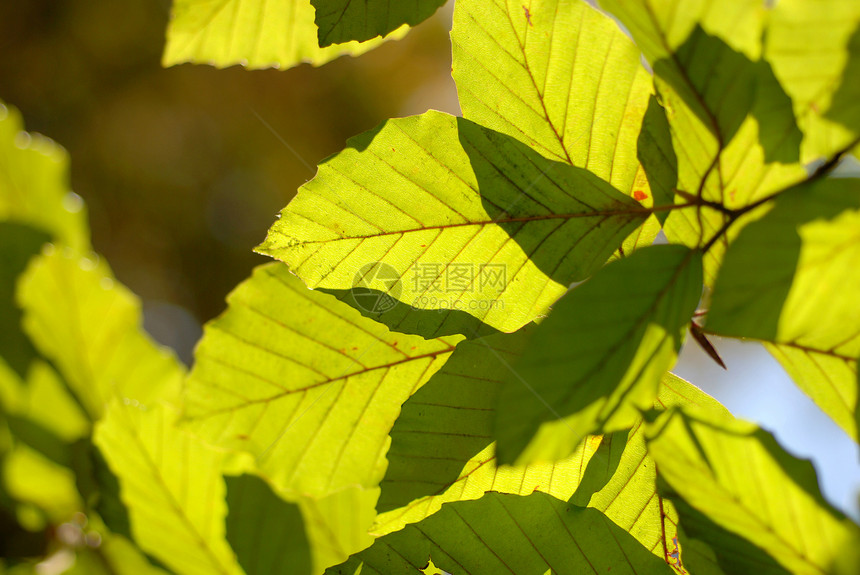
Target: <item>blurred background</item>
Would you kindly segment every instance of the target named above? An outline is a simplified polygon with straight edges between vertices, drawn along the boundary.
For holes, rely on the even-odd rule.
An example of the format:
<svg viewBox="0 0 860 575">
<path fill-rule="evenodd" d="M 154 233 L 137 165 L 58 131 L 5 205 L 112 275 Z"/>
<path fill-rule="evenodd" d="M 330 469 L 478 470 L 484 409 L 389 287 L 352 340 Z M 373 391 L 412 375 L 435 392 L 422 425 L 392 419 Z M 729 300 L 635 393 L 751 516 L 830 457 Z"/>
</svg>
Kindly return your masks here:
<svg viewBox="0 0 860 575">
<path fill-rule="evenodd" d="M 164 70 L 159 64 L 170 10 L 170 0 L 0 0 L 0 99 L 20 109 L 28 130 L 46 134 L 67 148 L 71 157 L 71 188 L 87 201 L 95 249 L 107 259 L 118 278 L 142 298 L 146 328 L 159 341 L 174 348 L 187 364 L 204 323 L 223 311 L 225 295 L 266 259 L 251 252 L 299 187 L 314 175 L 318 161 L 342 149 L 347 138 L 373 127 L 387 118 L 421 113 L 430 108 L 459 114 L 451 67 L 449 38 L 451 3 L 400 42 L 391 42 L 357 59 L 344 57 L 316 70 L 306 65 L 286 71 L 248 71 L 235 67 L 223 70 L 188 64 Z M 793 386 L 781 367 L 758 344 L 716 341 L 730 370 L 723 371 L 693 345 L 687 345 L 677 371 L 723 401 L 736 415 L 762 423 L 795 455 L 814 459 L 827 498 L 859 520 L 860 457 L 857 446 Z"/>
</svg>

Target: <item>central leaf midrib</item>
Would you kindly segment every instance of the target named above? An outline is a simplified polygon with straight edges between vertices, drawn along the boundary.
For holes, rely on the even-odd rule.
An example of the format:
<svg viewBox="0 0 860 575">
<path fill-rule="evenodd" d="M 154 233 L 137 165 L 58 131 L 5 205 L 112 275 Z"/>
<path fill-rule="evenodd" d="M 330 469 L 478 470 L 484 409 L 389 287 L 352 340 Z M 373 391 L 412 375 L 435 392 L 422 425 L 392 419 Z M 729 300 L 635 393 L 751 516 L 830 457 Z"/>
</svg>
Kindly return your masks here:
<svg viewBox="0 0 860 575">
<path fill-rule="evenodd" d="M 580 218 L 604 218 L 614 216 L 639 216 L 646 217 L 651 214 L 650 210 L 644 207 L 636 209 L 631 206 L 627 209 L 607 210 L 583 213 L 551 214 L 545 214 L 537 216 L 529 216 L 493 219 L 489 220 L 461 222 L 457 223 L 432 225 L 419 228 L 404 229 L 387 231 L 371 234 L 344 236 L 337 238 L 314 240 L 302 240 L 288 247 L 302 246 L 320 243 L 325 244 L 339 241 L 359 239 L 369 239 L 394 235 L 414 233 L 431 230 L 444 230 L 462 227 L 496 225 L 515 223 L 526 223 L 558 219 L 566 220 Z M 288 238 L 290 237 L 279 229 L 275 233 Z M 293 212 L 294 214 L 304 217 L 300 214 Z"/>
</svg>

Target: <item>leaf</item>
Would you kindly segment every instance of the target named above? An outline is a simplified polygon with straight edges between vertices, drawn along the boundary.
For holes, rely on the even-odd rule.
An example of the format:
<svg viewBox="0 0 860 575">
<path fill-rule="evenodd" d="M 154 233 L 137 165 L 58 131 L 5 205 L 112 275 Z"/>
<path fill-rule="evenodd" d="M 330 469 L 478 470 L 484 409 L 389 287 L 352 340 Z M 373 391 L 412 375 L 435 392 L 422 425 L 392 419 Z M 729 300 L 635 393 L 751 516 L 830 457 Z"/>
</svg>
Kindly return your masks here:
<svg viewBox="0 0 860 575">
<path fill-rule="evenodd" d="M 794 110 L 804 134 L 803 161 L 808 162 L 820 158 L 828 158 L 857 139 L 860 133 L 860 94 L 856 79 L 860 69 L 860 6 L 852 0 L 824 0 L 812 3 L 795 0 L 780 0 L 773 9 L 765 42 L 765 56 L 772 65 L 776 76 L 793 100 Z"/>
<path fill-rule="evenodd" d="M 550 159 L 587 169 L 628 196 L 639 195 L 644 206 L 653 206 L 649 183 L 636 158 L 636 141 L 652 89 L 649 75 L 641 65 L 639 51 L 613 21 L 580 0 L 536 0 L 526 3 L 515 0 L 458 0 L 455 4 L 452 38 L 454 76 L 464 117 L 492 129 L 516 138 Z M 623 245 L 625 254 L 650 244 L 660 229 L 654 217 Z"/>
<path fill-rule="evenodd" d="M 117 396 L 137 402 L 147 403 L 155 399 L 169 399 L 175 396 L 184 371 L 173 354 L 157 346 L 141 329 L 140 302 L 123 286 L 114 280 L 107 266 L 94 253 L 85 258 L 76 255 L 70 250 L 59 251 L 51 247 L 33 261 L 21 279 L 18 288 L 18 302 L 24 312 L 23 325 L 25 331 L 42 354 L 53 361 L 79 402 L 84 406 L 90 418 L 94 421 L 101 416 L 108 401 Z"/>
<path fill-rule="evenodd" d="M 120 482 L 122 499 L 129 511 L 134 539 L 142 549 L 179 574 L 237 574 L 242 573 L 225 538 L 224 519 L 226 515 L 225 488 L 220 469 L 223 456 L 199 443 L 175 427 L 175 415 L 165 406 L 130 406 L 114 400 L 108 407 L 105 417 L 95 426 L 94 441 Z"/>
<path fill-rule="evenodd" d="M 2 457 L 2 490 L 5 495 L 20 503 L 26 503 L 38 507 L 52 524 L 59 524 L 81 508 L 81 501 L 75 487 L 74 475 L 69 469 L 53 461 L 36 450 L 22 443 L 17 443 Z"/>
<path fill-rule="evenodd" d="M 522 357 L 514 366 L 514 375 L 508 379 L 500 394 L 495 429 L 500 461 L 507 463 L 559 459 L 570 454 L 587 434 L 608 432 L 628 428 L 638 418 L 638 408 L 650 408 L 657 394 L 660 379 L 674 364 L 684 336 L 684 330 L 700 298 L 702 284 L 701 255 L 681 245 L 645 247 L 627 258 L 612 262 L 557 303 L 553 312 L 539 327 Z"/>
<path fill-rule="evenodd" d="M 598 573 L 611 569 L 620 573 L 672 573 L 659 558 L 652 555 L 628 534 L 596 510 L 573 506 L 542 493 L 521 496 L 493 493 L 487 493 L 480 500 L 445 504 L 439 512 L 419 523 L 378 539 L 369 549 L 354 556 L 346 563 L 325 572 L 333 574 L 392 574 L 423 569 L 430 559 L 438 569 L 457 574 L 507 572 L 525 575 L 547 573 L 570 574 L 588 572 Z"/>
<path fill-rule="evenodd" d="M 743 230 L 728 252 L 714 290 L 706 326 L 708 331 L 721 335 L 755 338 L 763 341 L 800 387 L 856 441 L 859 435 L 854 413 L 859 412 L 856 378 L 856 359 L 860 354 L 860 315 L 853 286 L 860 285 L 860 179 L 828 179 L 799 187 L 780 196 L 769 213 Z"/>
<path fill-rule="evenodd" d="M 203 337 L 195 352 L 196 363 L 187 381 L 184 418 L 197 434 L 220 447 L 250 452 L 260 468 L 279 490 L 321 497 L 351 485 L 376 486 L 384 471 L 388 434 L 404 400 L 416 390 L 446 361 L 459 338 L 449 338 L 426 341 L 419 337 L 393 333 L 330 296 L 307 289 L 280 263 L 259 268 L 228 297 L 228 311 L 205 327 Z"/>
<path fill-rule="evenodd" d="M 391 2 L 390 0 L 310 0 L 316 11 L 315 20 L 318 29 L 319 46 L 324 46 L 356 40 L 361 41 L 369 40 L 378 36 L 384 36 L 405 24 L 415 26 L 430 17 L 447 0 L 420 0 Z"/>
<path fill-rule="evenodd" d="M 761 2 L 750 0 L 732 0 L 718 4 L 690 0 L 629 2 L 605 0 L 601 3 L 626 25 L 653 67 L 658 97 L 666 111 L 678 170 L 676 203 L 691 207 L 673 210 L 664 225 L 668 240 L 690 246 L 710 246 L 705 262 L 706 283 L 712 284 L 725 247 L 732 238 L 723 228 L 730 217 L 729 211 L 749 205 L 773 192 L 803 179 L 806 173 L 798 163 L 801 134 L 796 126 L 790 100 L 779 85 L 768 64 L 760 59 L 764 17 Z M 737 221 L 730 232 L 735 233 L 741 226 Z"/>
<path fill-rule="evenodd" d="M 50 235 L 57 242 L 80 252 L 89 250 L 89 233 L 84 205 L 80 197 L 68 189 L 68 158 L 64 149 L 42 134 L 23 132 L 23 123 L 17 110 L 0 102 L 0 221 L 13 221 L 27 224 Z"/>
<path fill-rule="evenodd" d="M 153 566 L 148 562 L 146 557 L 127 539 L 111 533 L 107 533 L 97 527 L 89 532 L 96 531 L 99 535 L 99 546 L 93 549 L 85 547 L 76 549 L 74 556 L 74 565 L 63 574 L 70 575 L 167 575 L 167 572 Z M 87 528 L 91 525 L 93 520 L 92 516 L 87 516 L 89 522 Z"/>
<path fill-rule="evenodd" d="M 186 62 L 210 64 L 219 68 L 237 64 L 253 69 L 273 67 L 286 69 L 304 63 L 320 66 L 344 54 L 356 56 L 376 47 L 386 40 L 403 38 L 409 28 L 400 28 L 385 38 L 361 43 L 353 42 L 322 48 L 318 45 L 313 6 L 309 0 L 174 0 L 162 65 L 169 66 Z"/>
<path fill-rule="evenodd" d="M 323 162 L 315 179 L 302 187 L 257 251 L 283 260 L 309 287 L 342 290 L 355 287 L 374 289 L 420 311 L 434 311 L 416 332 L 427 338 L 450 333 L 473 334 L 455 322 L 461 311 L 500 331 L 515 331 L 544 313 L 572 282 L 584 279 L 602 265 L 623 239 L 648 216 L 648 211 L 587 171 L 546 159 L 518 141 L 468 121 L 437 112 L 429 112 L 420 116 L 390 120 L 375 130 L 349 140 L 350 148 Z"/>
<path fill-rule="evenodd" d="M 376 515 L 374 509 L 379 493 L 378 489 L 349 488 L 319 499 L 304 497 L 298 500 L 311 546 L 313 561 L 312 574 L 321 573 L 327 568 L 345 561 L 349 556 L 370 546 L 374 539 L 367 533 Z"/>
<path fill-rule="evenodd" d="M 613 21 L 580 0 L 544 0 L 525 3 L 512 0 L 457 0 L 452 31 L 453 71 L 464 117 L 516 138 L 536 149 L 548 158 L 587 169 L 630 196 L 637 171 L 636 140 L 651 90 L 648 74 L 641 65 L 638 50 Z"/>
<path fill-rule="evenodd" d="M 491 441 L 494 408 L 501 383 L 524 346 L 527 334 L 518 332 L 462 342 L 444 367 L 420 390 L 407 400 L 392 431 L 392 446 L 388 453 L 389 463 L 378 508 L 382 512 L 373 529 L 375 535 L 385 535 L 430 516 L 446 502 L 477 499 L 488 491 L 525 495 L 538 491 L 584 506 L 596 507 L 659 556 L 663 557 L 662 534 L 673 537 L 676 517 L 670 503 L 666 502 L 662 510 L 667 516 L 665 527 L 656 491 L 653 462 L 647 456 L 641 423 L 636 421 L 632 430 L 586 438 L 569 458 L 553 463 L 536 463 L 525 466 L 497 466 L 495 449 Z M 694 406 L 722 416 L 729 415 L 717 402 L 680 378 L 668 374 L 663 379 L 656 405 L 663 409 L 673 405 Z"/>
<path fill-rule="evenodd" d="M 506 487 L 498 485 L 492 434 L 492 426 L 498 393 L 513 364 L 520 356 L 536 326 L 531 325 L 512 334 L 498 334 L 483 338 L 461 342 L 443 367 L 419 390 L 407 399 L 391 432 L 392 443 L 388 453 L 389 465 L 380 486 L 382 490 L 377 508 L 380 512 L 396 510 L 422 498 L 452 492 L 456 499 L 473 498 L 490 489 L 510 492 Z M 544 490 L 550 488 L 546 481 L 526 481 L 524 477 L 511 483 L 530 490 L 540 483 Z M 421 505 L 422 518 L 436 510 L 447 498 L 425 506 Z M 399 520 L 410 509 L 400 509 L 396 516 Z M 379 532 L 386 533 L 401 527 L 386 527 Z M 460 482 L 461 490 L 450 489 Z M 479 481 L 477 476 L 486 477 L 486 481 Z M 584 458 L 584 451 L 577 454 Z"/>
<path fill-rule="evenodd" d="M 50 236 L 44 232 L 28 225 L 6 221 L 0 221 L 0 245 L 4 246 L 0 254 L 0 357 L 21 377 L 25 377 L 30 363 L 38 357 L 36 350 L 21 329 L 21 310 L 16 304 L 14 296 L 18 277 L 25 269 L 31 258 L 39 253 L 43 245 L 50 240 Z"/>
<path fill-rule="evenodd" d="M 226 499 L 228 511 L 226 519 L 226 536 L 246 575 L 257 575 L 279 573 L 287 573 L 298 575 L 311 573 L 311 559 L 309 546 L 300 509 L 296 504 L 285 501 L 276 495 L 263 479 L 253 475 L 244 474 L 239 476 L 225 476 L 227 492 Z"/>
<path fill-rule="evenodd" d="M 858 527 L 828 505 L 820 495 L 814 470 L 808 461 L 799 460 L 784 452 L 769 434 L 748 423 L 722 419 L 718 421 L 699 413 L 694 415 L 671 409 L 650 425 L 646 433 L 649 452 L 657 463 L 661 479 L 668 483 L 674 495 L 685 531 L 706 540 L 716 553 L 721 566 L 727 573 L 750 572 L 774 572 L 774 568 L 764 568 L 753 553 L 764 551 L 792 574 L 826 573 L 840 550 L 842 543 L 858 535 Z M 696 520 L 702 516 L 725 532 L 701 531 Z"/>
</svg>

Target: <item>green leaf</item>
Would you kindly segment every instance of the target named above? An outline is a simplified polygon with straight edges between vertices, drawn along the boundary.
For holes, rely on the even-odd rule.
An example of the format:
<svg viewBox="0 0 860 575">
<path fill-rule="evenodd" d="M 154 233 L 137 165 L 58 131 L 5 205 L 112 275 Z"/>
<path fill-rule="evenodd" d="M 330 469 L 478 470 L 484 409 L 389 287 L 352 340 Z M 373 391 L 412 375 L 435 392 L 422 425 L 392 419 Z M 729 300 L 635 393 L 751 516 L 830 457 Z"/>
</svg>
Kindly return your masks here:
<svg viewBox="0 0 860 575">
<path fill-rule="evenodd" d="M 172 354 L 156 345 L 141 329 L 140 302 L 123 286 L 114 280 L 107 266 L 93 254 L 83 258 L 68 250 L 59 251 L 51 248 L 32 262 L 19 283 L 17 297 L 24 314 L 23 323 L 25 331 L 42 354 L 53 361 L 77 399 L 94 421 L 100 417 L 107 402 L 114 397 L 126 398 L 130 401 L 146 403 L 156 399 L 170 399 L 176 396 L 184 370 Z"/>
<path fill-rule="evenodd" d="M 198 435 L 221 447 L 249 452 L 256 458 L 258 467 L 279 489 L 320 497 L 351 485 L 376 486 L 384 471 L 388 434 L 403 402 L 442 366 L 459 338 L 430 340 L 392 332 L 326 294 L 306 289 L 281 263 L 258 267 L 250 278 L 229 295 L 227 312 L 206 326 L 195 356 L 197 361 L 186 383 L 185 419 Z"/>
<path fill-rule="evenodd" d="M 790 99 L 782 90 L 768 64 L 760 59 L 764 12 L 759 0 L 730 0 L 719 4 L 692 0 L 626 2 L 619 0 L 605 0 L 601 3 L 626 25 L 652 65 L 659 99 L 666 111 L 678 169 L 676 204 L 692 204 L 689 208 L 673 210 L 665 222 L 666 235 L 672 241 L 693 247 L 705 245 L 714 240 L 705 260 L 706 281 L 711 284 L 726 246 L 732 237 L 723 228 L 729 217 L 727 210 L 738 209 L 804 178 L 806 173 L 798 163 L 801 134 L 796 126 Z M 730 232 L 734 234 L 741 226 L 737 221 Z"/>
<path fill-rule="evenodd" d="M 299 575 L 311 573 L 311 559 L 309 546 L 300 509 L 296 504 L 285 501 L 276 495 L 263 479 L 253 475 L 245 474 L 238 476 L 225 476 L 227 492 L 226 499 L 228 511 L 226 519 L 226 536 L 246 575 L 258 575 L 280 573 Z"/>
<path fill-rule="evenodd" d="M 714 290 L 706 327 L 709 332 L 727 336 L 755 338 L 763 341 L 802 389 L 850 435 L 857 441 L 858 433 L 855 415 L 860 409 L 856 382 L 857 358 L 860 354 L 860 315 L 853 286 L 860 285 L 860 179 L 828 179 L 799 187 L 780 196 L 769 213 L 743 230 L 728 252 Z"/>
<path fill-rule="evenodd" d="M 392 445 L 388 453 L 389 462 L 378 507 L 381 512 L 372 531 L 377 535 L 384 535 L 432 515 L 445 503 L 479 498 L 488 491 L 525 495 L 538 491 L 584 506 L 596 507 L 659 556 L 663 556 L 663 532 L 670 546 L 677 518 L 670 502 L 663 505 L 665 524 L 655 489 L 654 465 L 646 453 L 641 422 L 636 422 L 632 430 L 587 437 L 567 459 L 553 463 L 536 463 L 524 466 L 497 466 L 495 448 L 491 441 L 495 405 L 502 382 L 522 351 L 528 334 L 522 331 L 514 334 L 502 334 L 460 343 L 446 365 L 420 390 L 407 400 L 391 433 Z M 668 373 L 663 379 L 656 406 L 663 409 L 673 405 L 693 406 L 724 417 L 728 415 L 722 406 L 690 384 Z"/>
<path fill-rule="evenodd" d="M 17 443 L 2 459 L 2 491 L 17 502 L 31 504 L 40 509 L 51 523 L 58 524 L 67 519 L 82 507 L 80 497 L 76 489 L 74 475 L 70 469 L 53 461 L 36 450 L 22 443 Z"/>
<path fill-rule="evenodd" d="M 310 0 L 316 11 L 315 20 L 318 30 L 319 46 L 324 46 L 351 41 L 363 41 L 388 34 L 405 24 L 415 26 L 429 17 L 448 0 L 414 0 L 393 2 L 389 0 Z"/>
<path fill-rule="evenodd" d="M 310 0 L 174 0 L 162 64 L 166 66 L 187 62 L 211 64 L 220 68 L 239 63 L 246 68 L 289 68 L 306 62 L 318 67 L 344 54 L 356 56 L 376 47 L 388 39 L 399 39 L 409 31 L 406 27 L 398 29 L 385 38 L 362 43 L 352 42 L 320 48 L 318 44 L 313 7 Z"/>
<path fill-rule="evenodd" d="M 670 410 L 650 425 L 646 433 L 649 452 L 658 464 L 660 476 L 671 488 L 685 531 L 708 542 L 715 552 L 723 569 L 728 573 L 750 572 L 763 573 L 781 571 L 774 565 L 767 567 L 761 564 L 763 550 L 791 574 L 827 573 L 844 543 L 858 536 L 858 527 L 828 505 L 820 495 L 814 470 L 808 461 L 799 460 L 784 452 L 770 435 L 751 424 L 723 419 L 718 421 L 703 414 L 687 414 L 680 410 Z"/>
<path fill-rule="evenodd" d="M 4 246 L 0 253 L 0 361 L 4 361 L 21 377 L 25 377 L 31 362 L 38 357 L 36 350 L 21 329 L 22 312 L 16 304 L 14 296 L 18 277 L 25 269 L 31 258 L 40 252 L 42 246 L 51 239 L 50 235 L 29 225 L 8 221 L 0 221 L 0 246 Z"/>
<path fill-rule="evenodd" d="M 71 443 L 89 434 L 90 423 L 80 406 L 70 394 L 56 371 L 42 359 L 31 363 L 25 379 L 20 379 L 15 383 L 17 390 L 4 399 L 3 410 L 7 416 L 20 418 L 44 430 L 64 443 Z"/>
<path fill-rule="evenodd" d="M 587 169 L 628 196 L 636 195 L 646 207 L 653 205 L 648 181 L 637 160 L 636 141 L 652 89 L 649 76 L 641 64 L 638 50 L 614 22 L 581 0 L 542 0 L 525 3 L 515 0 L 458 0 L 455 4 L 452 34 L 453 72 L 464 117 L 487 127 L 518 139 L 550 159 Z M 623 246 L 624 253 L 651 244 L 660 227 L 653 216 Z"/>
<path fill-rule="evenodd" d="M 64 575 L 168 575 L 167 572 L 151 565 L 141 551 L 134 546 L 128 539 L 104 531 L 96 527 L 89 532 L 96 531 L 99 535 L 99 545 L 95 548 L 82 547 L 75 550 L 74 564 L 69 570 L 64 571 Z M 92 516 L 88 516 L 89 528 L 93 520 Z"/>
<path fill-rule="evenodd" d="M 519 575 L 574 574 L 589 572 L 638 573 L 671 573 L 670 568 L 659 558 L 651 554 L 629 534 L 611 522 L 597 510 L 573 506 L 543 493 L 534 493 L 528 496 L 488 493 L 478 500 L 445 504 L 440 511 L 419 523 L 380 538 L 368 549 L 354 556 L 344 564 L 326 571 L 331 574 L 396 574 L 421 571 L 431 562 L 439 569 L 449 573 L 515 573 Z"/>
<path fill-rule="evenodd" d="M 176 427 L 174 414 L 164 406 L 130 406 L 115 400 L 108 407 L 106 415 L 96 426 L 94 440 L 120 482 L 122 499 L 129 511 L 134 539 L 142 549 L 179 574 L 238 574 L 242 572 L 225 538 L 224 519 L 227 513 L 224 481 L 220 472 L 223 456 L 199 443 Z"/>
<path fill-rule="evenodd" d="M 860 89 L 856 80 L 860 69 L 860 5 L 853 0 L 822 0 L 813 3 L 800 0 L 780 0 L 773 9 L 765 43 L 765 56 L 772 65 L 777 78 L 793 100 L 795 113 L 804 132 L 803 161 L 808 162 L 818 158 L 828 158 L 840 150 L 855 145 L 860 134 Z"/>
<path fill-rule="evenodd" d="M 28 224 L 48 234 L 61 244 L 82 252 L 89 249 L 89 233 L 83 200 L 68 189 L 68 158 L 64 149 L 42 134 L 23 132 L 23 123 L 17 110 L 0 102 L 0 221 L 10 220 Z"/>
<path fill-rule="evenodd" d="M 313 562 L 312 574 L 321 573 L 327 568 L 345 561 L 349 556 L 370 546 L 374 539 L 367 533 L 376 515 L 374 509 L 379 493 L 378 489 L 349 488 L 319 499 L 304 497 L 297 501 L 300 506 L 311 547 Z"/>
<path fill-rule="evenodd" d="M 648 211 L 586 170 L 547 160 L 517 140 L 467 121 L 437 112 L 390 121 L 349 141 L 350 147 L 321 164 L 316 178 L 301 188 L 258 250 L 286 262 L 309 287 L 342 290 L 357 287 L 374 289 L 418 310 L 437 311 L 416 331 L 426 338 L 462 330 L 457 312 L 464 312 L 501 331 L 515 331 L 544 313 L 572 282 L 585 279 L 603 264 L 624 238 L 648 216 Z"/>
<path fill-rule="evenodd" d="M 701 296 L 702 282 L 701 254 L 681 245 L 645 247 L 627 258 L 612 262 L 556 304 L 553 312 L 539 327 L 500 394 L 495 429 L 500 460 L 506 463 L 558 459 L 569 455 L 587 434 L 608 432 L 627 428 L 638 418 L 638 408 L 649 409 L 657 395 L 659 381 L 674 364 L 684 336 L 684 330 Z"/>
<path fill-rule="evenodd" d="M 464 117 L 523 141 L 549 158 L 587 169 L 625 193 L 630 195 L 639 166 L 636 156 L 636 138 L 652 91 L 647 71 L 642 67 L 638 50 L 612 20 L 580 0 L 543 0 L 526 3 L 514 0 L 457 0 L 452 31 L 453 71 Z"/>
<path fill-rule="evenodd" d="M 469 479 L 469 492 L 475 497 L 492 488 L 509 492 L 495 483 L 496 469 L 492 433 L 492 425 L 498 392 L 513 363 L 520 357 L 535 327 L 531 325 L 512 334 L 499 334 L 461 342 L 443 367 L 419 390 L 406 401 L 391 432 L 392 443 L 388 453 L 389 465 L 380 486 L 382 490 L 377 508 L 380 512 L 395 510 L 424 497 L 451 492 L 451 485 Z M 426 514 L 436 510 L 447 499 L 443 499 L 421 510 Z M 479 489 L 476 474 L 482 475 L 489 471 L 488 480 Z M 456 496 L 460 499 L 468 497 L 464 484 Z M 400 526 L 393 528 L 385 527 L 381 532 L 396 530 Z M 410 510 L 400 509 L 399 517 Z M 544 490 L 550 487 L 543 481 Z M 536 485 L 541 481 L 528 481 Z"/>
</svg>

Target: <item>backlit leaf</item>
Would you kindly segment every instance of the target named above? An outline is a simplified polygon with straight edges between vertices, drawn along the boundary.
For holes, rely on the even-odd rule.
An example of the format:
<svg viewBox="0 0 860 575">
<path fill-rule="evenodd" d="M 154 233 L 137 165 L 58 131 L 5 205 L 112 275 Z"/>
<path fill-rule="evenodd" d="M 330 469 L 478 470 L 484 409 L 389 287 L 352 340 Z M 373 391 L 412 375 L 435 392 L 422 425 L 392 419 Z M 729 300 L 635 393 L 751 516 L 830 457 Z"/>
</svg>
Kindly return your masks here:
<svg viewBox="0 0 860 575">
<path fill-rule="evenodd" d="M 445 504 L 440 511 L 419 523 L 380 538 L 368 549 L 354 556 L 347 563 L 325 571 L 330 574 L 396 574 L 423 570 L 430 559 L 437 568 L 449 573 L 513 573 L 525 575 L 601 573 L 611 569 L 613 573 L 671 573 L 670 568 L 660 559 L 649 553 L 641 544 L 595 509 L 577 507 L 536 491 L 527 497 L 489 492 L 479 500 Z"/>
<path fill-rule="evenodd" d="M 729 251 L 715 287 L 706 327 L 715 334 L 761 339 L 802 389 L 850 435 L 857 441 L 858 394 L 856 382 L 857 358 L 860 354 L 860 308 L 857 304 L 857 288 L 860 284 L 860 179 L 830 179 L 794 189 L 778 198 L 772 211 L 743 230 Z"/>
<path fill-rule="evenodd" d="M 827 573 L 843 544 L 858 537 L 860 529 L 826 503 L 820 494 L 814 470 L 808 461 L 799 460 L 784 452 L 770 435 L 751 424 L 723 419 L 718 421 L 702 414 L 687 414 L 679 410 L 671 410 L 657 419 L 646 432 L 649 452 L 657 462 L 660 477 L 671 487 L 670 495 L 675 498 L 685 532 L 705 540 L 713 549 L 726 573 L 752 572 L 761 573 L 779 572 L 779 566 L 762 564 L 761 551 L 765 552 L 788 572 L 795 574 Z M 716 525 L 721 531 L 707 528 L 711 524 Z"/>
<path fill-rule="evenodd" d="M 774 5 L 765 42 L 765 56 L 772 65 L 776 76 L 792 99 L 799 123 L 804 132 L 803 155 L 804 163 L 822 157 L 829 157 L 857 140 L 860 135 L 860 85 L 856 80 L 860 71 L 860 4 L 853 0 L 821 0 L 814 2 L 799 0 L 781 0 Z"/>
<path fill-rule="evenodd" d="M 167 32 L 167 41 L 162 61 L 165 66 L 188 62 L 210 64 L 221 68 L 238 63 L 247 68 L 289 68 L 306 62 L 318 66 L 345 54 L 356 56 L 378 46 L 384 39 L 361 43 L 353 42 L 323 48 L 319 47 L 311 0 L 174 0 L 171 19 Z M 404 27 L 390 34 L 387 38 L 401 38 L 409 29 Z"/>
<path fill-rule="evenodd" d="M 23 124 L 18 110 L 0 102 L 0 221 L 8 220 L 26 223 L 50 235 L 55 241 L 79 251 L 86 251 L 89 247 L 89 232 L 83 200 L 68 189 L 68 156 L 63 148 L 48 138 L 40 134 L 23 131 Z"/>
<path fill-rule="evenodd" d="M 378 508 L 382 512 L 372 531 L 381 536 L 434 514 L 446 502 L 476 499 L 488 491 L 525 495 L 538 491 L 584 506 L 596 507 L 659 556 L 663 556 L 663 532 L 671 543 L 677 518 L 669 501 L 661 507 L 656 492 L 654 464 L 647 455 L 641 422 L 636 422 L 632 430 L 586 438 L 569 458 L 553 463 L 535 463 L 524 466 L 498 466 L 492 436 L 494 409 L 499 389 L 522 350 L 528 334 L 521 331 L 514 334 L 501 334 L 461 343 L 444 367 L 420 390 L 407 400 L 392 431 L 392 445 L 388 455 L 389 463 Z M 728 416 L 723 407 L 693 386 L 668 373 L 663 379 L 655 406 L 663 409 L 675 405 L 694 407 L 719 415 Z"/>
<path fill-rule="evenodd" d="M 463 312 L 500 331 L 512 332 L 545 313 L 571 282 L 584 279 L 601 266 L 624 238 L 648 216 L 647 210 L 586 170 L 547 160 L 517 140 L 467 121 L 437 112 L 390 121 L 349 141 L 350 147 L 321 164 L 316 178 L 302 187 L 257 251 L 283 260 L 309 287 L 342 290 L 358 286 L 374 289 L 420 311 L 431 311 L 418 332 L 425 337 L 458 332 L 473 335 L 455 321 Z"/>
<path fill-rule="evenodd" d="M 653 204 L 649 183 L 637 159 L 636 140 L 653 89 L 648 74 L 641 65 L 639 51 L 613 21 L 581 0 L 533 0 L 527 3 L 516 0 L 458 0 L 455 4 L 452 34 L 453 72 L 464 117 L 520 140 L 550 159 L 587 169 L 622 192 L 649 207 Z M 623 244 L 625 253 L 651 243 L 660 227 L 653 217 Z"/>
<path fill-rule="evenodd" d="M 764 8 L 758 0 L 728 0 L 720 3 L 695 0 L 656 1 L 602 0 L 602 4 L 626 25 L 653 67 L 659 100 L 666 111 L 678 168 L 676 204 L 693 203 L 691 208 L 673 210 L 664 224 L 669 240 L 692 246 L 708 244 L 730 218 L 726 210 L 738 209 L 804 178 L 805 172 L 798 162 L 801 135 L 795 123 L 791 102 L 775 78 L 768 64 L 760 59 L 765 17 Z M 705 280 L 711 284 L 730 236 L 722 233 L 705 258 Z M 740 223 L 734 223 L 732 235 L 740 228 Z"/>
<path fill-rule="evenodd" d="M 389 0 L 310 0 L 315 9 L 315 21 L 318 28 L 319 45 L 323 46 L 355 40 L 363 41 L 388 34 L 404 24 L 415 26 L 432 15 L 446 0 L 398 0 L 393 2 Z"/>
<path fill-rule="evenodd" d="M 51 248 L 32 262 L 19 284 L 18 301 L 24 312 L 23 324 L 25 331 L 42 354 L 53 361 L 77 398 L 85 407 L 91 419 L 98 419 L 111 398 L 116 397 L 146 403 L 156 398 L 168 399 L 175 398 L 184 371 L 173 355 L 155 344 L 141 329 L 140 302 L 123 286 L 114 280 L 107 266 L 93 254 L 83 258 L 68 250 L 56 250 Z"/>
<path fill-rule="evenodd" d="M 627 429 L 638 418 L 638 408 L 649 409 L 657 395 L 660 379 L 674 364 L 684 336 L 684 330 L 700 298 L 702 285 L 701 255 L 682 246 L 645 247 L 624 259 L 613 262 L 602 269 L 587 282 L 575 288 L 554 306 L 553 312 L 538 328 L 523 356 L 517 362 L 500 395 L 496 423 L 499 457 L 504 463 L 559 459 L 570 454 L 587 434 Z"/>
<path fill-rule="evenodd" d="M 179 574 L 242 574 L 241 570 L 226 540 L 224 519 L 227 513 L 224 480 L 220 472 L 223 455 L 204 446 L 176 427 L 174 414 L 164 406 L 150 405 L 130 406 L 115 400 L 109 406 L 105 417 L 96 426 L 94 440 L 120 482 L 122 499 L 129 511 L 133 537 L 142 549 Z"/>
<path fill-rule="evenodd" d="M 303 497 L 298 502 L 302 512 L 312 553 L 313 563 L 312 573 L 321 573 L 327 568 L 345 561 L 349 556 L 370 546 L 374 540 L 368 533 L 375 516 L 374 507 L 379 495 L 379 489 L 349 488 L 319 499 Z"/>
<path fill-rule="evenodd" d="M 430 340 L 392 332 L 329 295 L 309 290 L 280 263 L 260 267 L 228 297 L 228 311 L 205 327 L 204 336 L 195 353 L 196 363 L 186 383 L 185 421 L 200 435 L 220 447 L 250 452 L 256 459 L 258 468 L 280 489 L 320 497 L 352 485 L 375 486 L 384 471 L 389 431 L 405 399 L 424 384 L 453 351 L 457 338 Z"/>
</svg>

